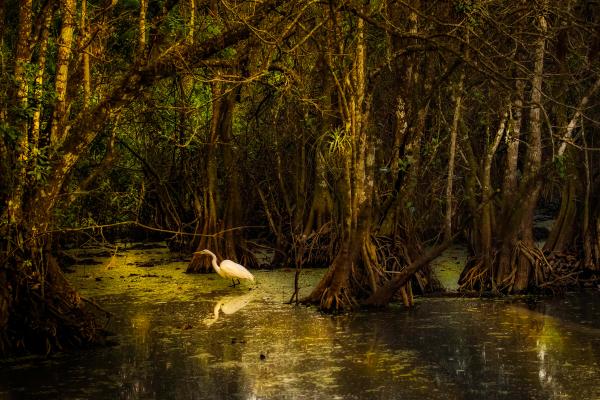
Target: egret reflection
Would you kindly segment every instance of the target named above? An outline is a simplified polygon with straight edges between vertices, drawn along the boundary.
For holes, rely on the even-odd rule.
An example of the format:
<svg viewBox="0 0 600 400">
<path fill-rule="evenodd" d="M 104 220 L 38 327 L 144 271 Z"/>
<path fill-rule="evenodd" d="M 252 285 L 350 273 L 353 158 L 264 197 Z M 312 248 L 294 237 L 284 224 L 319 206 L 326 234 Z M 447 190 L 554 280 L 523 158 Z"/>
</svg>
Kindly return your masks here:
<svg viewBox="0 0 600 400">
<path fill-rule="evenodd" d="M 220 312 L 227 315 L 230 315 L 238 311 L 244 307 L 252 301 L 255 296 L 255 292 L 251 291 L 242 295 L 231 295 L 225 296 L 218 300 L 215 304 L 212 318 L 205 318 L 204 323 L 208 326 L 214 324 L 219 318 Z"/>
</svg>

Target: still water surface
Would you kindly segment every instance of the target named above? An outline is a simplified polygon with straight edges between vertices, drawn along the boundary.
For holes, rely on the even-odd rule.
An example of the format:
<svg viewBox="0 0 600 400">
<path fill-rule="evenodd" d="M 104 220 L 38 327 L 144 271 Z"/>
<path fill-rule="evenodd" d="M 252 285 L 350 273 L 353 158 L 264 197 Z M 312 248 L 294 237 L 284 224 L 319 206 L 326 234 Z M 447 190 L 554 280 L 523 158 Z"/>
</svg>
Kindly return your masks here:
<svg viewBox="0 0 600 400">
<path fill-rule="evenodd" d="M 108 328 L 117 334 L 118 346 L 63 355 L 46 360 L 0 364 L 0 399 L 438 399 L 600 399 L 600 292 L 573 293 L 561 298 L 526 304 L 516 300 L 421 299 L 412 311 L 396 305 L 384 311 L 335 316 L 320 315 L 314 308 L 287 306 L 293 284 L 293 271 L 256 271 L 257 283 L 231 288 L 216 275 L 185 275 L 186 262 L 164 262 L 169 256 L 164 249 L 126 252 L 97 266 L 78 267 L 69 277 L 82 293 L 96 301 L 113 314 Z M 322 274 L 322 270 L 305 270 L 300 284 L 305 294 Z"/>
</svg>

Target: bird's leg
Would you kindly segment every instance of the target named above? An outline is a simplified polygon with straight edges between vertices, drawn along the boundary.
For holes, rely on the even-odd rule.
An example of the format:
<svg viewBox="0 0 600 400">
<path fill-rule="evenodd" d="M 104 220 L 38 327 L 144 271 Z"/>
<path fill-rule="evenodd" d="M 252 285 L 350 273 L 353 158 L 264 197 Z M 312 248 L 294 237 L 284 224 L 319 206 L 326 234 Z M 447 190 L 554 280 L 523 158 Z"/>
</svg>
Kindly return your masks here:
<svg viewBox="0 0 600 400">
<path fill-rule="evenodd" d="M 232 284 L 233 285 L 229 286 L 235 288 L 236 284 L 234 279 L 232 277 Z M 239 279 L 238 282 L 239 284 Z"/>
</svg>

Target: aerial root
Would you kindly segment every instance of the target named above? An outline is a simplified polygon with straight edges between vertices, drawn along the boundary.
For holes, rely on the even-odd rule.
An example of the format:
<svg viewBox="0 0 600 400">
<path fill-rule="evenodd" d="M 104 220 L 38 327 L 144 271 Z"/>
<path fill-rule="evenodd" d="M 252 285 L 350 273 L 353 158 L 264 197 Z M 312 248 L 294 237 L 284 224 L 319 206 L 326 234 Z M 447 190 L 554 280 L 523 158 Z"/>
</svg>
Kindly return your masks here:
<svg viewBox="0 0 600 400">
<path fill-rule="evenodd" d="M 320 226 L 317 231 L 313 231 L 309 234 L 293 234 L 294 247 L 297 253 L 295 259 L 296 265 L 321 265 L 331 263 L 337 250 L 336 245 L 337 241 L 335 237 L 335 232 L 331 228 L 331 222 L 327 222 Z"/>
<path fill-rule="evenodd" d="M 344 290 L 344 288 L 339 288 L 333 289 L 329 287 L 323 291 L 320 300 L 320 308 L 325 311 L 332 312 L 339 312 L 354 308 L 357 306 L 357 302 L 348 294 L 348 290 Z"/>
<path fill-rule="evenodd" d="M 373 237 L 377 250 L 377 259 L 381 261 L 380 273 L 386 281 L 390 278 L 390 274 L 394 274 L 401 273 L 407 265 L 409 265 L 414 261 L 408 248 L 405 243 L 397 238 L 395 239 L 383 236 Z M 419 294 L 424 294 L 428 292 L 439 291 L 442 287 L 440 282 L 431 275 L 431 267 L 427 265 L 413 275 L 399 291 L 399 293 L 405 305 L 409 306 L 413 304 L 413 291 Z"/>
<path fill-rule="evenodd" d="M 511 269 L 501 282 L 495 282 L 498 291 L 510 293 L 516 280 L 519 258 L 523 257 L 531 267 L 530 282 L 530 287 L 534 289 L 541 289 L 556 293 L 562 292 L 569 287 L 579 286 L 584 283 L 594 285 L 600 278 L 595 276 L 586 280 L 581 277 L 585 270 L 576 255 L 567 253 L 554 253 L 547 255 L 540 249 L 534 246 L 529 246 L 520 241 L 513 250 L 510 261 Z M 494 277 L 490 268 L 486 268 L 482 258 L 472 260 L 461 277 L 459 290 L 463 291 L 476 290 L 483 290 L 494 286 L 492 281 Z"/>
<path fill-rule="evenodd" d="M 491 276 L 489 267 L 485 267 L 483 259 L 474 259 L 470 261 L 470 265 L 468 265 L 460 279 L 459 284 L 459 290 L 483 290 L 486 286 L 486 285 L 492 277 Z"/>
</svg>

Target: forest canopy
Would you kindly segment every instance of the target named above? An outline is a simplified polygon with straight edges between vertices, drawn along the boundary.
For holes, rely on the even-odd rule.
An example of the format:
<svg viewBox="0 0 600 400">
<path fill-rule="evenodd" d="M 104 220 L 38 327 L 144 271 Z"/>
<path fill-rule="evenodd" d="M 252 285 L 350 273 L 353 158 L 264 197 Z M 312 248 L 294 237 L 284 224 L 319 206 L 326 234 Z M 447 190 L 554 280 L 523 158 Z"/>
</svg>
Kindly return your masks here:
<svg viewBox="0 0 600 400">
<path fill-rule="evenodd" d="M 600 9 L 596 1 L 572 0 L 334 1 L 102 0 L 6 0 L 0 4 L 0 354 L 28 351 L 44 352 L 102 342 L 102 332 L 90 308 L 95 308 L 72 289 L 61 272 L 63 249 L 90 239 L 113 240 L 165 239 L 173 250 L 189 254 L 205 248 L 254 269 L 260 265 L 256 253 L 267 249 L 271 266 L 328 266 L 323 278 L 304 301 L 334 313 L 362 306 L 385 306 L 397 295 L 409 306 L 414 292 L 438 290 L 428 263 L 452 243 L 463 243 L 471 254 L 460 281 L 462 291 L 500 293 L 553 292 L 598 281 L 600 266 L 600 159 L 599 155 Z M 556 221 L 540 246 L 534 224 L 541 209 Z M 208 272 L 210 258 L 193 256 L 187 272 Z"/>
</svg>

